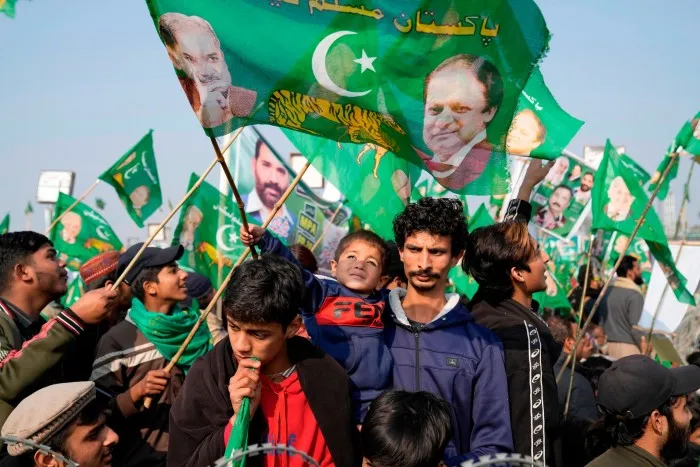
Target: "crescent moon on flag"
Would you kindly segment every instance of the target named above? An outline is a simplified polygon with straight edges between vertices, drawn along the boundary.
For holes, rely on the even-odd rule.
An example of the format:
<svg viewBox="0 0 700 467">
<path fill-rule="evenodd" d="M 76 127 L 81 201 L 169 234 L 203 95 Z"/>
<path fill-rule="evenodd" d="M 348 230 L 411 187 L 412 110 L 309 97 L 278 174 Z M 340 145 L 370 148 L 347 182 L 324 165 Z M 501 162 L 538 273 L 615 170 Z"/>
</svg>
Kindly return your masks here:
<svg viewBox="0 0 700 467">
<path fill-rule="evenodd" d="M 234 251 L 236 247 L 229 244 L 226 240 L 225 234 L 228 229 L 232 229 L 235 227 L 231 225 L 222 225 L 217 231 L 216 236 L 217 244 L 221 250 L 225 252 L 229 252 Z M 235 230 L 234 233 L 235 236 Z"/>
<path fill-rule="evenodd" d="M 100 225 L 96 227 L 96 232 L 100 238 L 106 241 L 108 241 L 110 240 L 110 236 L 103 230 L 104 228 L 104 226 Z"/>
<path fill-rule="evenodd" d="M 352 97 L 361 97 L 369 94 L 371 90 L 359 92 L 350 91 L 341 87 L 334 83 L 330 77 L 326 68 L 326 60 L 330 47 L 340 38 L 344 36 L 357 34 L 356 32 L 344 30 L 332 33 L 321 40 L 314 51 L 312 58 L 312 67 L 314 76 L 320 85 L 330 91 L 341 96 Z"/>
</svg>

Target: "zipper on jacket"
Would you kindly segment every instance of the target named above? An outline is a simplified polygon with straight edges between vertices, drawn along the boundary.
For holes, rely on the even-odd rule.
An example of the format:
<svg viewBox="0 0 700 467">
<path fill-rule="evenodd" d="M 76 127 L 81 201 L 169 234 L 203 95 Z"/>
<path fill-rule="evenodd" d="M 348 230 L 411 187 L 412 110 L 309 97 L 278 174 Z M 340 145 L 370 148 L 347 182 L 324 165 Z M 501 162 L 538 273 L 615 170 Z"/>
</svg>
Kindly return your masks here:
<svg viewBox="0 0 700 467">
<path fill-rule="evenodd" d="M 419 337 L 420 333 L 419 329 L 414 331 L 415 341 L 415 376 L 416 386 L 415 391 L 421 391 L 420 384 L 420 360 Z"/>
</svg>

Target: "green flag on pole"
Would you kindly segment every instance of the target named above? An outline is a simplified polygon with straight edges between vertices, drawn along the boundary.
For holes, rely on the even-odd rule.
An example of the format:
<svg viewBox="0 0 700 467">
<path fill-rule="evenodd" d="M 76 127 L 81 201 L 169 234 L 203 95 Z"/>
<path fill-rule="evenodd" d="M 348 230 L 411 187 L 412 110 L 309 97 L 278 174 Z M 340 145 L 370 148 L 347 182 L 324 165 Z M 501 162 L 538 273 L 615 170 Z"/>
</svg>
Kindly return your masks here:
<svg viewBox="0 0 700 467">
<path fill-rule="evenodd" d="M 605 152 L 597 173 L 592 195 L 593 210 L 592 230 L 598 229 L 617 232 L 630 236 L 648 201 L 648 196 L 632 172 L 627 170 L 620 161 L 620 156 L 608 140 L 606 144 Z M 654 209 L 649 209 L 637 236 L 646 241 L 650 251 L 667 276 L 667 280 L 678 300 L 684 303 L 695 304 L 693 296 L 686 288 L 686 279 L 677 269 L 666 239 L 662 225 Z"/>
<path fill-rule="evenodd" d="M 668 148 L 666 153 L 651 179 L 648 188 L 650 192 L 654 191 L 661 176 L 672 159 L 671 154 L 679 152 L 690 140 L 693 134 L 693 129 L 690 122 L 686 122 L 681 128 L 671 144 Z M 679 165 L 677 162 L 671 169 L 668 175 L 662 184 L 657 195 L 660 200 L 664 200 L 668 194 L 671 181 L 675 179 L 678 173 Z"/>
<path fill-rule="evenodd" d="M 648 172 L 637 162 L 626 154 L 620 154 L 620 162 L 625 170 L 630 170 L 633 174 L 634 177 L 638 180 L 640 185 L 645 185 L 651 178 Z"/>
<path fill-rule="evenodd" d="M 0 223 L 0 235 L 4 234 L 9 232 L 10 224 L 10 215 L 8 212 Z"/>
<path fill-rule="evenodd" d="M 132 219 L 140 227 L 144 227 L 144 221 L 162 205 L 162 196 L 156 163 L 151 130 L 135 145 L 124 154 L 115 164 L 102 174 L 98 178 L 114 187 Z"/>
<path fill-rule="evenodd" d="M 540 10 L 533 0 L 500 0 L 399 2 L 391 0 L 373 0 L 371 8 L 324 0 L 269 2 L 242 0 L 234 2 L 174 0 L 147 0 L 148 8 L 189 101 L 208 136 L 221 136 L 248 122 L 271 124 L 339 141 L 357 143 L 381 150 L 376 165 L 384 164 L 381 155 L 388 151 L 417 165 L 426 164 L 444 186 L 458 191 L 466 187 L 471 194 L 491 194 L 494 176 L 503 176 L 505 136 L 518 104 L 520 93 L 548 47 L 549 33 Z M 323 156 L 336 159 L 342 155 L 332 151 Z"/>
<path fill-rule="evenodd" d="M 123 245 L 109 224 L 98 212 L 81 202 L 63 216 L 50 233 L 50 237 L 61 258 L 65 260 L 68 268 L 77 271 L 83 262 L 102 252 L 121 249 Z M 77 199 L 60 192 L 55 206 L 54 219 L 58 218 L 66 209 L 74 203 Z"/>
<path fill-rule="evenodd" d="M 84 294 L 84 284 L 80 275 L 76 275 L 69 285 L 66 293 L 61 299 L 61 304 L 66 308 L 71 306 L 77 302 L 80 297 Z"/>
<path fill-rule="evenodd" d="M 3 13 L 10 18 L 14 18 L 15 16 L 15 8 L 16 0 L 0 0 L 0 12 Z"/>
<path fill-rule="evenodd" d="M 24 212 L 25 212 L 25 215 L 29 215 L 29 214 L 33 213 L 33 207 L 31 203 L 32 202 L 28 202 Z"/>
<path fill-rule="evenodd" d="M 683 146 L 685 151 L 691 154 L 694 158 L 696 162 L 700 162 L 700 111 L 695 116 L 690 123 L 692 131 L 688 139 Z"/>
</svg>

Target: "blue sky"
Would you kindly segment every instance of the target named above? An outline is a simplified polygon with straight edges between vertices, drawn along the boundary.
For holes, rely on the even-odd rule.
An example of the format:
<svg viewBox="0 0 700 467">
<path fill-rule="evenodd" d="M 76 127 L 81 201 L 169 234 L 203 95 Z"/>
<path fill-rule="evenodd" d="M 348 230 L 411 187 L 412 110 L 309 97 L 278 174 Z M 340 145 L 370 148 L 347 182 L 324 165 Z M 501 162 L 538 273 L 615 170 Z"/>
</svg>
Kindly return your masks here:
<svg viewBox="0 0 700 467">
<path fill-rule="evenodd" d="M 24 206 L 35 199 L 39 171 L 45 168 L 77 171 L 75 195 L 81 194 L 95 178 L 151 128 L 155 130 L 154 137 L 165 198 L 176 202 L 184 192 L 191 171 L 201 172 L 213 156 L 211 146 L 191 111 L 153 27 L 144 1 L 36 0 L 30 2 L 19 0 L 14 21 L 0 15 L 0 40 L 3 63 L 0 84 L 0 216 L 10 211 L 13 229 L 25 228 Z M 628 152 L 651 173 L 683 122 L 700 110 L 700 58 L 697 51 L 697 25 L 700 3 L 696 0 L 675 0 L 662 3 L 650 0 L 538 0 L 552 33 L 551 50 L 541 67 L 548 85 L 564 109 L 587 122 L 568 148 L 579 155 L 584 144 L 602 145 L 609 136 L 615 145 L 626 145 Z M 91 205 L 97 196 L 108 202 L 104 214 L 125 243 L 129 237 L 144 236 L 128 217 L 111 187 L 102 185 L 87 199 Z M 690 223 L 698 223 L 700 183 L 696 181 L 689 213 Z M 36 205 L 31 227 L 43 231 L 43 207 Z M 690 163 L 684 160 L 674 190 L 679 193 Z M 148 222 L 158 222 L 165 214 L 155 214 Z M 218 174 L 209 179 L 217 184 Z"/>
</svg>

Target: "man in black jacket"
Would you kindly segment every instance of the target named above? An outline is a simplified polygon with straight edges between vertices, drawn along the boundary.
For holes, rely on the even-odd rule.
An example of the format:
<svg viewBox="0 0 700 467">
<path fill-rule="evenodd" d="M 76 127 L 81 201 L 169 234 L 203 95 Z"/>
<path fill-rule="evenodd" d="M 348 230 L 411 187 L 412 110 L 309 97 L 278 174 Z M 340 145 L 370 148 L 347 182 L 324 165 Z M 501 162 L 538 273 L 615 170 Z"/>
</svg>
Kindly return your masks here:
<svg viewBox="0 0 700 467">
<path fill-rule="evenodd" d="M 167 466 L 209 466 L 224 455 L 226 445 L 244 398 L 249 398 L 251 418 L 247 444 L 268 443 L 289 445 L 309 455 L 322 465 L 345 467 L 359 466 L 362 461 L 358 446 L 359 435 L 353 421 L 349 380 L 342 367 L 305 339 L 294 336 L 301 323 L 298 314 L 304 286 L 299 270 L 285 259 L 264 255 L 260 260 L 245 263 L 236 269 L 227 288 L 223 307 L 227 320 L 228 337 L 193 365 L 171 410 Z M 264 461 L 264 455 L 248 458 L 248 465 Z M 288 454 L 277 452 L 269 455 L 284 456 Z"/>
<path fill-rule="evenodd" d="M 538 314 L 539 304 L 531 298 L 533 294 L 546 289 L 546 263 L 549 259 L 529 234 L 525 222 L 512 220 L 474 230 L 468 237 L 463 266 L 466 273 L 471 274 L 479 285 L 479 290 L 470 303 L 470 310 L 478 323 L 492 330 L 502 341 L 505 353 L 505 364 L 509 390 L 510 408 L 515 452 L 530 456 L 549 466 L 562 466 L 560 444 L 556 442 L 560 413 L 553 365 L 559 357 L 561 346 L 555 342 L 545 323 Z"/>
</svg>

